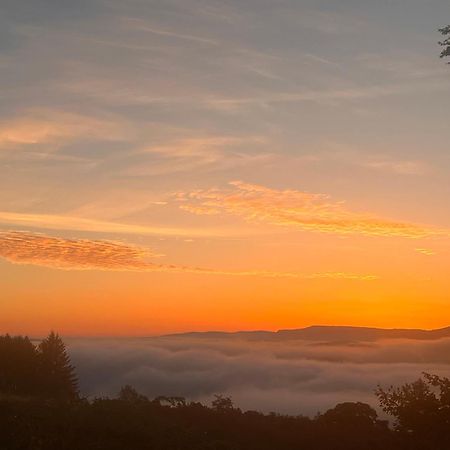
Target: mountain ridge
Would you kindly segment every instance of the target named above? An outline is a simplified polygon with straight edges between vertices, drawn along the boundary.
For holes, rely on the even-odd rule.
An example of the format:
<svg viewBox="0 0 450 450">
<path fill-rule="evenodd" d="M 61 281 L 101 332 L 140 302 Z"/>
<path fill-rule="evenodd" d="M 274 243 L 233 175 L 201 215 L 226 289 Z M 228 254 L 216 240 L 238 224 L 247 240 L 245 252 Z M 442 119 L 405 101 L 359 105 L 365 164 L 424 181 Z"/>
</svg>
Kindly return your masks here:
<svg viewBox="0 0 450 450">
<path fill-rule="evenodd" d="M 238 331 L 234 332 L 218 331 L 191 332 L 183 333 L 169 334 L 161 337 L 180 337 L 222 339 L 266 340 L 275 341 L 294 340 L 317 341 L 334 342 L 373 341 L 385 339 L 437 340 L 435 339 L 450 338 L 450 326 L 447 327 L 429 330 L 409 328 L 387 328 L 344 326 L 313 325 L 308 327 L 293 329 L 281 329 L 277 331 L 256 330 L 252 331 Z"/>
</svg>

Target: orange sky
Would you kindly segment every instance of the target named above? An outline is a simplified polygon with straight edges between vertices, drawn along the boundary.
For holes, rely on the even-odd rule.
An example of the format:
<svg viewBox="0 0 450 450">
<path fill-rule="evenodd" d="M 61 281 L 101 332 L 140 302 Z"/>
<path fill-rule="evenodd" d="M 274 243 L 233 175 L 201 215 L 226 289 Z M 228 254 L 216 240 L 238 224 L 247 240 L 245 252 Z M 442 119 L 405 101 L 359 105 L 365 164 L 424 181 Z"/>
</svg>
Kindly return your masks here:
<svg viewBox="0 0 450 450">
<path fill-rule="evenodd" d="M 70 5 L 52 5 L 28 14 L 12 3 L 5 14 L 7 40 L 0 54 L 2 101 L 0 112 L 0 332 L 44 334 L 52 328 L 65 335 L 146 335 L 191 330 L 221 330 L 294 328 L 316 324 L 436 328 L 450 325 L 449 265 L 450 261 L 450 163 L 448 145 L 449 68 L 439 60 L 436 30 L 450 9 L 447 0 L 432 0 L 432 7 L 414 0 L 409 10 L 396 14 L 395 6 L 361 2 L 315 4 L 306 0 L 256 9 L 254 2 L 205 3 L 205 9 L 190 0 L 176 0 L 169 4 L 90 2 L 74 11 Z"/>
<path fill-rule="evenodd" d="M 7 331 L 40 334 L 53 327 L 67 334 L 112 335 L 141 335 L 188 330 L 223 329 L 227 330 L 292 328 L 316 324 L 341 324 L 392 327 L 419 327 L 430 328 L 446 326 L 448 321 L 447 275 L 448 247 L 447 238 L 427 239 L 427 254 L 422 251 L 423 239 L 323 235 L 312 232 L 302 233 L 288 232 L 275 237 L 263 235 L 235 241 L 227 239 L 164 240 L 159 247 L 166 254 L 178 252 L 177 257 L 159 256 L 145 259 L 150 262 L 141 267 L 122 268 L 122 255 L 108 255 L 109 268 L 93 249 L 100 241 L 70 241 L 60 238 L 58 252 L 51 252 L 48 237 L 40 248 L 42 235 L 34 234 L 30 249 L 21 250 L 16 243 L 13 264 L 4 261 L 0 267 L 5 276 L 3 284 L 3 314 L 0 320 L 0 326 Z M 81 257 L 73 252 L 78 244 Z M 61 253 L 65 250 L 64 262 L 60 264 Z M 100 267 L 81 266 L 86 263 Z M 87 242 L 91 248 L 83 249 Z"/>
</svg>

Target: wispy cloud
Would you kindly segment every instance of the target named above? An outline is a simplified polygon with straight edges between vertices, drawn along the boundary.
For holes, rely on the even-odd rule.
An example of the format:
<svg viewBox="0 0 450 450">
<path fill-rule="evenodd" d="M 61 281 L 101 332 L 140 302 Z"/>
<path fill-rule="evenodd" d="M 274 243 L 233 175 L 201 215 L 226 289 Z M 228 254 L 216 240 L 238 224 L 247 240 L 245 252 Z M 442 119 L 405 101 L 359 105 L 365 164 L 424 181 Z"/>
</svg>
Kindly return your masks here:
<svg viewBox="0 0 450 450">
<path fill-rule="evenodd" d="M 411 159 L 406 159 L 390 156 L 377 151 L 370 153 L 358 151 L 350 146 L 334 143 L 328 143 L 322 144 L 330 148 L 327 151 L 311 153 L 295 157 L 294 160 L 302 162 L 327 163 L 334 162 L 338 163 L 388 174 L 408 176 L 416 175 L 421 176 L 430 174 L 434 169 L 431 164 L 423 160 Z"/>
<path fill-rule="evenodd" d="M 219 189 L 199 190 L 186 193 L 177 193 L 174 198 L 181 203 L 180 208 L 198 214 L 214 214 L 225 213 L 240 216 L 251 222 L 260 222 L 308 231 L 315 231 L 325 233 L 354 234 L 411 238 L 421 238 L 433 236 L 450 236 L 450 231 L 437 229 L 406 222 L 384 219 L 371 214 L 351 211 L 344 206 L 343 202 L 337 202 L 322 194 L 316 194 L 294 190 L 278 190 L 234 180 L 229 189 Z"/>
<path fill-rule="evenodd" d="M 30 214 L 0 211 L 0 223 L 13 225 L 56 230 L 84 231 L 103 233 L 136 234 L 145 235 L 175 236 L 196 237 L 223 237 L 227 236 L 238 235 L 239 233 L 229 229 L 219 228 L 184 228 L 144 225 L 140 225 L 125 223 L 98 220 L 81 217 L 75 217 L 63 215 L 37 214 Z"/>
<path fill-rule="evenodd" d="M 436 254 L 433 250 L 425 248 L 416 248 L 415 251 L 426 256 L 432 256 Z"/>
<path fill-rule="evenodd" d="M 155 26 L 150 25 L 145 21 L 141 19 L 137 18 L 128 18 L 123 20 L 123 23 L 127 25 L 130 31 L 136 31 L 145 32 L 165 37 L 178 39 L 180 40 L 191 41 L 203 44 L 212 45 L 218 45 L 217 40 L 190 34 L 186 34 L 171 30 L 172 29 L 166 29 Z"/>
<path fill-rule="evenodd" d="M 358 165 L 383 172 L 388 172 L 400 175 L 423 175 L 427 174 L 430 170 L 429 166 L 423 162 L 419 161 L 415 161 L 387 159 L 375 159 L 363 162 Z"/>
<path fill-rule="evenodd" d="M 203 169 L 228 169 L 234 167 L 267 162 L 274 156 L 269 153 L 242 150 L 243 146 L 259 146 L 266 141 L 259 137 L 209 136 L 193 137 L 184 138 L 162 144 L 145 147 L 139 152 L 155 158 L 149 163 L 141 163 L 137 166 L 128 167 L 123 173 L 130 176 L 140 176 L 157 175 Z"/>
<path fill-rule="evenodd" d="M 416 159 L 405 158 L 389 154 L 378 148 L 364 149 L 364 151 L 354 145 L 328 141 L 321 144 L 327 150 L 298 156 L 295 159 L 302 162 L 318 162 L 327 163 L 334 162 L 371 170 L 379 172 L 397 175 L 427 175 L 435 170 L 428 161 Z"/>
<path fill-rule="evenodd" d="M 0 256 L 10 262 L 16 264 L 29 264 L 57 269 L 70 270 L 94 270 L 150 272 L 181 272 L 210 275 L 239 276 L 256 276 L 274 278 L 329 279 L 337 280 L 341 279 L 366 281 L 376 279 L 376 276 L 341 272 L 330 272 L 306 274 L 291 272 L 280 272 L 253 270 L 245 271 L 237 271 L 203 268 L 169 264 L 159 264 L 148 261 L 148 258 L 155 258 L 159 255 L 144 248 L 128 244 L 103 240 L 77 239 L 69 239 L 22 231 L 0 231 Z"/>
<path fill-rule="evenodd" d="M 116 121 L 59 111 L 45 110 L 34 110 L 25 112 L 19 116 L 0 123 L 0 149 L 13 149 L 37 147 L 44 144 L 47 150 L 69 141 L 76 140 L 122 140 L 128 133 L 124 126 Z"/>
<path fill-rule="evenodd" d="M 109 74 L 107 79 L 86 76 L 85 72 L 73 79 L 61 80 L 57 86 L 63 91 L 85 97 L 93 98 L 112 105 L 151 105 L 157 108 L 187 108 L 196 114 L 212 111 L 230 113 L 254 109 L 278 108 L 282 105 L 312 103 L 322 106 L 336 105 L 355 102 L 363 103 L 368 100 L 423 93 L 432 93 L 446 90 L 449 84 L 445 78 L 434 80 L 431 84 L 429 79 L 412 79 L 400 82 L 390 81 L 383 83 L 362 84 L 345 80 L 338 86 L 327 85 L 322 88 L 296 88 L 286 89 L 286 84 L 275 90 L 258 90 L 256 82 L 254 88 L 245 90 L 241 95 L 233 95 L 228 91 L 224 92 L 216 87 L 207 90 L 194 85 L 187 89 L 168 90 L 163 84 L 160 90 L 149 88 L 144 81 L 130 83 L 113 74 Z M 252 58 L 245 55 L 245 51 L 239 50 L 243 57 L 235 61 L 240 73 L 244 70 L 248 70 L 254 75 L 272 79 L 283 79 L 284 74 L 270 64 L 263 65 L 252 62 Z M 217 65 L 225 65 L 229 71 L 230 61 L 226 60 Z M 308 54 L 305 58 L 311 60 Z M 330 60 L 329 65 L 333 64 Z"/>
</svg>

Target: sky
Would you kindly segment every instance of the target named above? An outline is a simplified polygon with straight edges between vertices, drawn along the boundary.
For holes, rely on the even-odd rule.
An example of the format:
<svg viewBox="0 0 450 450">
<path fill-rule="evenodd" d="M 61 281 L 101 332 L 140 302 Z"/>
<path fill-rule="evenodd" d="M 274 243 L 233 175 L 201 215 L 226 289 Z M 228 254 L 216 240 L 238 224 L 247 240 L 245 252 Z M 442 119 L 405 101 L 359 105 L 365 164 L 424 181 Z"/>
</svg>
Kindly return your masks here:
<svg viewBox="0 0 450 450">
<path fill-rule="evenodd" d="M 450 69 L 440 57 L 438 29 L 450 23 L 449 0 L 221 0 L 33 0 L 0 0 L 0 331 L 40 336 L 52 329 L 69 336 L 143 336 L 191 330 L 223 330 L 296 328 L 315 324 L 390 327 L 438 328 L 450 325 L 449 265 L 450 261 L 450 171 L 448 111 L 450 100 Z"/>
</svg>

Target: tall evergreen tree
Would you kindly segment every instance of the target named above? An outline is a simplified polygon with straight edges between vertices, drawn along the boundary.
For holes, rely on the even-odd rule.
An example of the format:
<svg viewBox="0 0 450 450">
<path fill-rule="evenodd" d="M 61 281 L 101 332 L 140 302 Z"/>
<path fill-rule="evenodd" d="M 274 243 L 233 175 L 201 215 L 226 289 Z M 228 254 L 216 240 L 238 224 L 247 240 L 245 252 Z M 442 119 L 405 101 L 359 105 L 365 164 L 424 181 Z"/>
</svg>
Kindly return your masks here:
<svg viewBox="0 0 450 450">
<path fill-rule="evenodd" d="M 74 368 L 71 364 L 65 345 L 59 335 L 52 331 L 47 338 L 42 341 L 38 348 L 38 354 L 40 362 L 40 372 L 43 389 L 46 395 L 61 399 L 74 399 L 78 397 L 78 382 Z"/>
<path fill-rule="evenodd" d="M 37 388 L 36 384 L 37 372 L 37 354 L 35 346 L 32 344 L 28 337 L 23 337 L 19 336 L 13 337 L 6 335 L 0 337 L 0 392 L 17 395 L 24 395 L 33 394 Z"/>
</svg>

